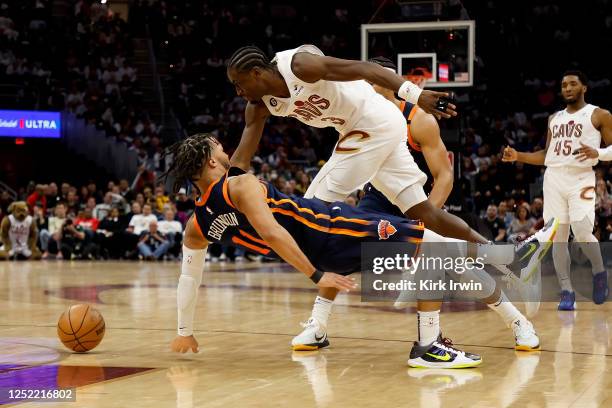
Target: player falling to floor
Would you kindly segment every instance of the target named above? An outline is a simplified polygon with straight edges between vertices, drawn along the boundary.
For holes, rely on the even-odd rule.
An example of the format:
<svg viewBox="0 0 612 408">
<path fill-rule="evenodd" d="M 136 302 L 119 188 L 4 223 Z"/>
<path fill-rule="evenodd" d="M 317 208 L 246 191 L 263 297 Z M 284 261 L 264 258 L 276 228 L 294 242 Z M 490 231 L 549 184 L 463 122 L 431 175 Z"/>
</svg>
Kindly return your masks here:
<svg viewBox="0 0 612 408">
<path fill-rule="evenodd" d="M 571 261 L 567 243 L 571 227 L 575 240 L 591 262 L 593 281 L 592 299 L 595 304 L 603 304 L 608 296 L 608 276 L 604 266 L 598 241 L 593 234 L 595 215 L 595 190 L 596 177 L 593 168 L 600 161 L 612 161 L 612 115 L 606 110 L 585 102 L 585 94 L 587 90 L 587 78 L 581 71 L 568 71 L 562 76 L 561 91 L 566 108 L 549 116 L 546 148 L 532 153 L 519 152 L 509 146 L 504 149 L 502 161 L 518 161 L 530 164 L 546 166 L 543 184 L 544 206 L 544 221 L 556 217 L 560 223 L 553 247 L 553 261 L 561 289 L 561 298 L 558 310 L 575 310 L 575 293 L 571 283 L 570 272 Z M 600 148 L 602 141 L 606 144 L 607 148 Z"/>
<path fill-rule="evenodd" d="M 396 99 L 393 91 L 373 85 L 376 92 L 395 104 L 402 113 L 407 123 L 407 136 L 405 140 L 415 159 L 428 173 L 429 185 L 433 184 L 428 200 L 436 207 L 442 207 L 450 194 L 453 184 L 453 172 L 446 148 L 442 140 L 436 118 L 410 103 Z M 477 276 L 468 277 L 483 282 L 483 289 L 478 297 L 501 316 L 507 326 L 512 328 L 515 338 L 515 349 L 520 350 L 537 350 L 540 346 L 539 339 L 532 325 L 507 298 L 489 274 L 484 273 Z M 314 350 L 328 345 L 327 328 L 333 302 L 339 292 L 333 288 L 321 288 L 313 306 L 311 317 L 304 324 L 304 330 L 292 340 L 293 350 Z M 419 299 L 417 303 L 418 331 L 418 340 L 413 349 L 410 364 L 415 365 L 423 364 L 422 358 L 428 359 L 426 352 L 432 347 L 437 347 L 437 340 L 440 335 L 439 317 L 442 302 Z M 402 211 L 369 183 L 364 187 L 365 195 L 359 203 L 359 208 L 366 211 L 384 213 L 402 217 Z M 369 60 L 394 72 L 398 69 L 391 60 L 383 57 L 377 57 Z M 407 302 L 395 302 L 401 307 L 406 306 Z"/>
<path fill-rule="evenodd" d="M 378 213 L 369 213 L 340 202 L 328 204 L 316 199 L 291 199 L 280 192 L 270 183 L 260 181 L 247 172 L 257 145 L 243 140 L 230 160 L 218 141 L 208 134 L 197 134 L 171 147 L 174 160 L 167 173 L 175 179 L 174 189 L 177 191 L 187 183 L 192 183 L 200 194 L 196 204 L 196 209 L 186 226 L 183 249 L 183 259 L 177 292 L 178 312 L 178 335 L 172 343 L 173 350 L 183 352 L 197 349 L 198 345 L 193 335 L 193 321 L 198 289 L 201 283 L 206 249 L 209 241 L 237 246 L 269 256 L 277 255 L 308 277 L 320 287 L 332 287 L 342 291 L 356 288 L 354 281 L 345 275 L 361 269 L 361 242 L 378 242 L 381 238 L 381 226 L 385 226 L 385 239 L 390 242 L 405 242 L 407 253 L 413 253 L 420 242 L 444 242 L 444 238 L 424 228 L 420 222 Z M 440 340 L 439 352 L 443 358 L 438 364 L 447 367 L 466 367 L 480 364 L 480 357 L 457 349 Z M 490 245 L 480 245 L 476 254 L 466 254 L 474 258 L 480 257 L 490 262 L 505 264 L 512 262 L 515 254 L 513 248 Z"/>
</svg>

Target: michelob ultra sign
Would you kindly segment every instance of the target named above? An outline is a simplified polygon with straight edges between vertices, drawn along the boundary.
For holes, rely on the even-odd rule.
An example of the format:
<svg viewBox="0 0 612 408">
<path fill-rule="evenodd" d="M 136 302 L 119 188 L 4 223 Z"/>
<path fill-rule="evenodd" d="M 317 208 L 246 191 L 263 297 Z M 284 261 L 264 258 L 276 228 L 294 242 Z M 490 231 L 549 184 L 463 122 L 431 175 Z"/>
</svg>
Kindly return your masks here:
<svg viewBox="0 0 612 408">
<path fill-rule="evenodd" d="M 0 110 L 0 137 L 33 138 L 60 138 L 61 134 L 61 116 L 60 112 L 34 111 Z"/>
</svg>

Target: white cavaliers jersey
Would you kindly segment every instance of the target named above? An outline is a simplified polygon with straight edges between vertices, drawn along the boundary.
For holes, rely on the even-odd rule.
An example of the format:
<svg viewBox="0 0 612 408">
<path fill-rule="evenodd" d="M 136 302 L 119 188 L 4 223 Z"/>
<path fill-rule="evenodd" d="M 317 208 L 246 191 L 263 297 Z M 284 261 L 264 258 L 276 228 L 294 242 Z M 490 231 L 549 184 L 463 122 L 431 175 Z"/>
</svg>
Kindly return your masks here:
<svg viewBox="0 0 612 408">
<path fill-rule="evenodd" d="M 580 162 L 573 153 L 579 148 L 581 142 L 596 149 L 601 147 L 601 134 L 593 125 L 591 119 L 593 112 L 599 107 L 588 104 L 581 109 L 573 113 L 567 112 L 567 109 L 556 112 L 551 119 L 549 125 L 549 129 L 551 133 L 551 140 L 546 154 L 545 165 L 549 167 L 566 167 L 568 166 L 588 168 L 597 165 L 599 159 L 590 159 Z"/>
<path fill-rule="evenodd" d="M 363 80 L 342 82 L 321 80 L 314 83 L 307 83 L 295 76 L 291 68 L 292 57 L 299 52 L 306 52 L 323 56 L 323 52 L 313 45 L 303 45 L 297 48 L 277 53 L 273 60 L 286 83 L 291 95 L 288 99 L 266 94 L 262 99 L 271 114 L 275 116 L 293 117 L 310 126 L 321 128 L 332 126 L 341 134 L 353 129 L 358 120 L 362 118 L 365 105 L 369 103 L 368 112 L 373 105 L 391 103 L 374 91 L 373 87 Z"/>
<path fill-rule="evenodd" d="M 19 251 L 27 248 L 28 244 L 28 238 L 30 234 L 30 228 L 33 221 L 31 216 L 29 215 L 22 221 L 17 220 L 12 214 L 8 216 L 10 221 L 9 237 L 13 250 Z"/>
</svg>

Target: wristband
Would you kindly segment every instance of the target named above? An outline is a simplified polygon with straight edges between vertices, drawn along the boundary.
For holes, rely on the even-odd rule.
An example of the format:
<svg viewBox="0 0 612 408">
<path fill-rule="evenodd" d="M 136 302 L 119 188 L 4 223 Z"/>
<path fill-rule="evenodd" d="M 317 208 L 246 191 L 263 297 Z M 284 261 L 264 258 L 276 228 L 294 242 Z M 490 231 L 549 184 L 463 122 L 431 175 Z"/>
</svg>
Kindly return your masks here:
<svg viewBox="0 0 612 408">
<path fill-rule="evenodd" d="M 423 90 L 415 84 L 409 81 L 405 81 L 400 87 L 397 93 L 400 98 L 415 105 L 417 104 L 419 97 Z"/>
<path fill-rule="evenodd" d="M 604 148 L 599 148 L 597 149 L 598 153 L 598 159 L 601 161 L 612 161 L 612 145 L 611 145 Z"/>
<path fill-rule="evenodd" d="M 318 283 L 324 274 L 324 273 L 316 269 L 310 277 L 310 278 L 315 284 L 319 284 Z"/>
</svg>

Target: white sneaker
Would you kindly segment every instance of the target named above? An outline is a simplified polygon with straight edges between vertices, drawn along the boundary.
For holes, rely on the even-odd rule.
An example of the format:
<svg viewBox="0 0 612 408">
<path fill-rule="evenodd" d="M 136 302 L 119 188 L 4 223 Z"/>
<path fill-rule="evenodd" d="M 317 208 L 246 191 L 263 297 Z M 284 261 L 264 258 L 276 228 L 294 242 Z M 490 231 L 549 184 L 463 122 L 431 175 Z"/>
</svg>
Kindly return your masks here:
<svg viewBox="0 0 612 408">
<path fill-rule="evenodd" d="M 324 347 L 327 347 L 329 344 L 325 327 L 320 324 L 314 317 L 310 317 L 307 322 L 300 323 L 304 329 L 302 332 L 293 338 L 291 343 L 293 351 L 306 351 L 317 350 Z"/>
<path fill-rule="evenodd" d="M 221 253 L 221 254 L 218 259 L 220 261 L 218 262 L 223 262 L 227 261 L 228 258 L 227 257 L 225 253 Z"/>
<path fill-rule="evenodd" d="M 245 262 L 245 258 L 242 256 L 236 256 L 234 260 L 237 263 L 241 263 Z"/>
<path fill-rule="evenodd" d="M 522 351 L 535 351 L 540 350 L 540 343 L 539 338 L 536 333 L 531 322 L 527 321 L 529 320 L 518 318 L 520 319 L 515 320 L 511 325 L 515 338 L 515 350 Z"/>
</svg>

